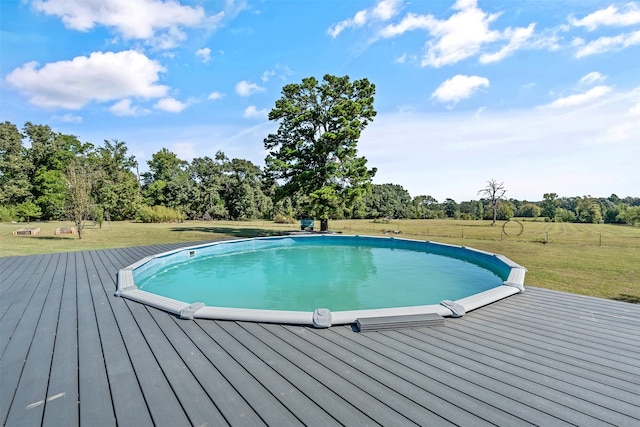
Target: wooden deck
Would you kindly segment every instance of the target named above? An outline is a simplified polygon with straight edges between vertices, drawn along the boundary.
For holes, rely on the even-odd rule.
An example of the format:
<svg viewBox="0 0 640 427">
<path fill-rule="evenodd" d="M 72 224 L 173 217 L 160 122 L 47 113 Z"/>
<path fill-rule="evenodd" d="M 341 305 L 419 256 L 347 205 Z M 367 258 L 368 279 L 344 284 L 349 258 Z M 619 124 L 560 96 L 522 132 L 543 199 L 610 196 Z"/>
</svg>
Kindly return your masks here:
<svg viewBox="0 0 640 427">
<path fill-rule="evenodd" d="M 209 320 L 185 321 L 155 309 L 114 296 L 116 271 L 145 256 L 178 247 L 177 245 L 0 258 L 0 422 L 8 426 L 147 426 L 229 425 L 252 426 L 409 425 L 516 426 L 601 425 L 640 426 L 640 306 L 532 288 L 457 319 L 447 319 L 444 326 L 359 333 L 344 325 L 323 330 L 297 326 Z"/>
</svg>

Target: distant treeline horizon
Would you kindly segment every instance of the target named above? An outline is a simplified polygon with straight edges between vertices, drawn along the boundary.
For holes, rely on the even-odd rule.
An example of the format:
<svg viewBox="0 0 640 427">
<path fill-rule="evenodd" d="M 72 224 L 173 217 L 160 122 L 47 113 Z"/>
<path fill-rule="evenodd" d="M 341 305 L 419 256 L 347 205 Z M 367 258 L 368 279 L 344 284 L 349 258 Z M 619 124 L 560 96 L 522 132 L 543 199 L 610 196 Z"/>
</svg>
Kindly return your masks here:
<svg viewBox="0 0 640 427">
<path fill-rule="evenodd" d="M 261 219 L 288 222 L 310 216 L 302 207 L 308 205 L 305 194 L 283 197 L 279 192 L 280 184 L 265 174 L 262 167 L 244 159 L 229 159 L 221 150 L 212 158 L 207 156 L 185 161 L 164 147 L 153 154 L 142 174 L 135 156 L 129 155 L 126 141 L 106 140 L 100 145 L 80 142 L 76 136 L 54 132 L 49 126 L 26 123 L 21 130 L 10 122 L 0 123 L 0 221 L 58 220 L 69 219 L 70 213 L 78 204 L 78 190 L 86 191 L 86 220 L 138 220 L 146 222 L 192 219 L 211 219 L 240 220 Z M 438 200 L 427 194 L 412 197 L 400 184 L 369 184 L 364 195 L 352 206 L 337 207 L 334 219 L 388 218 L 407 219 L 427 219 L 448 218 L 469 220 L 492 219 L 490 200 L 482 198 L 459 202 L 451 198 Z M 539 202 L 504 198 L 498 201 L 497 219 L 506 220 L 515 217 L 544 218 L 548 221 L 625 224 L 640 224 L 640 197 L 611 195 L 602 198 L 586 195 L 565 197 L 547 191 Z M 83 178 L 87 185 L 79 189 L 78 184 Z"/>
</svg>

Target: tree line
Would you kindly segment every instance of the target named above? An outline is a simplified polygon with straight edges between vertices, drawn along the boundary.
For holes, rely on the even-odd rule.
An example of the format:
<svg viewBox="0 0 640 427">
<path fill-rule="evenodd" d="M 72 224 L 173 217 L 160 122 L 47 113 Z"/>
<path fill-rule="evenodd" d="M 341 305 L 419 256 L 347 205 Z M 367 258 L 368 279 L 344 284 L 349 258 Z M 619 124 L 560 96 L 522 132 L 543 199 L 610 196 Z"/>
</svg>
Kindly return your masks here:
<svg viewBox="0 0 640 427">
<path fill-rule="evenodd" d="M 238 220 L 260 219 L 286 221 L 309 216 L 303 193 L 295 192 L 282 197 L 275 197 L 281 188 L 276 180 L 251 161 L 240 159 L 229 159 L 221 150 L 213 157 L 200 157 L 188 162 L 165 148 L 153 154 L 144 173 L 138 174 L 139 165 L 124 141 L 106 140 L 100 145 L 80 142 L 77 137 L 55 132 L 47 125 L 24 124 L 22 131 L 10 122 L 0 123 L 0 221 L 91 219 L 98 222 L 111 220 L 171 221 L 189 219 L 211 220 L 215 219 Z M 438 219 L 445 218 L 472 220 L 493 218 L 490 198 L 458 202 L 450 198 L 440 201 L 429 195 L 412 196 L 399 184 L 370 184 L 362 196 L 348 209 L 335 209 L 330 216 L 335 219 L 354 218 Z M 567 222 L 636 224 L 640 222 L 640 197 L 561 197 L 554 193 L 545 193 L 542 200 L 535 202 L 512 199 L 499 199 L 496 206 L 497 219 L 506 220 L 514 217 L 537 218 Z"/>
<path fill-rule="evenodd" d="M 547 221 L 564 222 L 626 224 L 634 225 L 640 223 L 640 197 L 629 197 L 621 198 L 614 194 L 607 197 L 577 196 L 573 197 L 561 197 L 554 193 L 545 193 L 541 201 L 531 201 L 502 198 L 496 199 L 496 220 L 508 220 L 516 217 L 533 219 L 540 218 Z M 450 198 L 440 202 L 431 196 L 423 195 L 412 197 L 402 186 L 394 184 L 372 185 L 372 192 L 366 196 L 368 219 L 381 217 L 411 219 L 434 219 L 489 220 L 493 218 L 493 204 L 490 198 L 458 202 Z"/>
</svg>

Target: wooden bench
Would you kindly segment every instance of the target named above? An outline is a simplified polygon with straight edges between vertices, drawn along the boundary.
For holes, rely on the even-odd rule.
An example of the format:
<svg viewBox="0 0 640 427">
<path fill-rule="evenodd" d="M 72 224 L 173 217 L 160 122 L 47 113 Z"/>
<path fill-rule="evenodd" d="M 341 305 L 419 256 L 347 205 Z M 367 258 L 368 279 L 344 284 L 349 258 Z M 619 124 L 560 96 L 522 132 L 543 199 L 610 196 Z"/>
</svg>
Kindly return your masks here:
<svg viewBox="0 0 640 427">
<path fill-rule="evenodd" d="M 40 228 L 21 228 L 23 229 L 16 230 L 12 232 L 13 236 L 29 236 L 36 235 L 40 232 Z"/>
<path fill-rule="evenodd" d="M 64 227 L 60 228 L 57 228 L 55 232 L 56 235 L 73 234 L 75 234 L 75 229 L 72 227 Z"/>
</svg>

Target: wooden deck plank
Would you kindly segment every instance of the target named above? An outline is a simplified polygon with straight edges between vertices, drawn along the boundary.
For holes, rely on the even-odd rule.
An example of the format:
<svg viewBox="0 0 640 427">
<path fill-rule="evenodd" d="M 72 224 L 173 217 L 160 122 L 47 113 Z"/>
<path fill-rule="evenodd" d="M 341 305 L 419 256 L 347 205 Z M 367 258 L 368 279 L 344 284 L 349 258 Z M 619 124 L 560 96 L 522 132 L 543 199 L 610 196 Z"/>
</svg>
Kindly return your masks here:
<svg viewBox="0 0 640 427">
<path fill-rule="evenodd" d="M 43 416 L 45 403 L 47 398 L 47 388 L 50 374 L 60 302 L 65 274 L 67 254 L 61 254 L 57 259 L 54 273 L 45 283 L 47 287 L 45 293 L 46 295 L 41 308 L 33 336 L 33 340 L 27 353 L 13 401 L 7 417 L 6 425 L 17 426 L 31 426 L 41 424 Z"/>
<path fill-rule="evenodd" d="M 602 378 L 592 379 L 582 376 L 587 372 L 566 372 L 558 369 L 556 363 L 550 362 L 545 358 L 530 357 L 527 353 L 509 351 L 509 345 L 501 343 L 493 344 L 482 336 L 474 336 L 472 340 L 467 334 L 460 334 L 456 329 L 450 328 L 446 334 L 446 340 L 449 345 L 448 351 L 455 355 L 462 353 L 474 358 L 480 363 L 504 369 L 508 374 L 521 376 L 566 393 L 579 393 L 583 390 L 588 390 L 587 395 L 595 392 L 599 395 L 597 404 L 602 404 L 612 409 L 625 404 L 633 406 L 638 398 L 620 392 L 620 388 L 602 382 Z M 412 331 L 403 331 L 403 335 L 414 338 L 422 345 L 433 345 L 445 339 L 440 335 L 428 330 Z M 406 340 L 401 335 L 398 340 Z"/>
<path fill-rule="evenodd" d="M 135 372 L 143 398 L 154 423 L 165 423 L 169 425 L 187 425 L 189 422 L 181 404 L 174 393 L 156 360 L 155 356 L 147 344 L 128 305 L 137 303 L 113 297 L 109 299 L 114 303 L 110 306 L 114 315 L 130 361 Z M 103 283 L 106 291 L 113 295 L 115 288 L 115 275 Z M 113 251 L 103 251 L 101 260 L 106 263 L 112 259 Z M 128 413 L 116 413 L 118 422 L 127 421 Z"/>
<path fill-rule="evenodd" d="M 106 259 L 103 251 L 93 251 L 85 254 L 85 267 L 93 290 L 92 294 L 93 306 L 100 335 L 107 379 L 107 384 L 96 383 L 96 387 L 109 387 L 115 417 L 119 426 L 152 426 L 153 422 L 140 386 L 136 372 L 132 364 L 128 353 L 117 321 L 111 306 L 112 302 L 123 304 L 121 300 L 111 298 L 112 294 L 108 294 L 105 288 L 112 287 L 111 266 L 107 267 L 102 261 Z M 83 417 L 86 412 L 82 400 L 80 408 Z M 91 387 L 91 383 L 87 381 L 84 387 Z M 90 412 L 92 408 L 87 408 L 86 413 Z"/>
<path fill-rule="evenodd" d="M 593 369 L 593 365 L 564 357 L 556 353 L 553 348 L 545 349 L 512 339 L 499 336 L 493 336 L 491 327 L 476 329 L 472 323 L 452 322 L 449 326 L 449 334 L 460 337 L 461 340 L 466 340 L 479 348 L 483 348 L 488 354 L 499 354 L 516 361 L 520 360 L 530 365 L 545 366 L 554 372 L 554 375 L 566 378 L 577 379 L 597 382 L 610 387 L 627 391 L 638 390 L 638 386 L 615 377 L 609 372 L 605 373 Z"/>
<path fill-rule="evenodd" d="M 36 330 L 41 313 L 48 293 L 48 289 L 55 273 L 59 254 L 46 257 L 47 265 L 52 268 L 42 270 L 42 275 L 34 283 L 32 293 L 25 292 L 22 296 L 20 307 L 15 309 L 19 315 L 15 326 L 12 330 L 4 331 L 2 337 L 6 344 L 0 360 L 0 375 L 2 390 L 0 394 L 0 421 L 4 424 L 14 401 L 14 397 L 20 382 L 21 376 Z M 0 322 L 1 327 L 5 322 Z"/>
<path fill-rule="evenodd" d="M 260 353 L 256 354 L 246 347 L 244 342 L 238 338 L 246 335 L 240 327 L 234 322 L 199 322 L 203 329 L 227 351 L 231 353 L 238 363 L 242 366 L 255 378 L 304 425 L 340 425 L 337 421 L 329 414 L 319 407 L 316 403 L 287 380 L 290 373 L 281 372 L 273 366 L 273 360 Z"/>
<path fill-rule="evenodd" d="M 37 257 L 37 264 L 31 267 L 22 275 L 18 278 L 12 277 L 2 277 L 3 287 L 10 288 L 0 300 L 0 305 L 2 305 L 2 316 L 0 320 L 0 357 L 2 357 L 10 338 L 22 316 L 42 278 L 48 268 L 50 262 L 53 257 L 50 255 Z M 6 284 L 10 281 L 10 285 Z"/>
<path fill-rule="evenodd" d="M 614 354 L 609 354 L 605 351 L 591 352 L 588 348 L 568 345 L 564 340 L 556 338 L 547 339 L 544 329 L 536 333 L 520 330 L 517 326 L 509 327 L 509 323 L 501 324 L 493 321 L 489 318 L 476 316 L 473 323 L 469 322 L 465 327 L 471 328 L 477 333 L 485 333 L 490 336 L 509 341 L 510 345 L 524 346 L 525 350 L 543 354 L 560 361 L 596 371 L 601 367 L 608 369 L 608 374 L 619 380 L 631 381 L 640 384 L 638 369 L 627 367 L 624 362 L 629 361 L 637 365 L 638 361 L 627 358 L 621 359 Z"/>
<path fill-rule="evenodd" d="M 352 332 L 350 326 L 323 331 L 311 331 L 299 334 L 300 338 L 307 340 L 313 346 L 324 349 L 328 352 L 351 366 L 350 370 L 358 370 L 368 377 L 399 393 L 437 416 L 433 421 L 434 425 L 446 425 L 450 423 L 457 425 L 479 425 L 492 424 L 481 418 L 483 411 L 493 412 L 493 408 L 485 406 L 472 397 L 462 396 L 452 393 L 445 387 L 427 377 L 422 378 L 418 375 L 397 375 L 405 372 L 404 367 L 397 364 L 393 359 L 385 358 L 381 355 L 372 354 L 368 349 L 362 348 L 351 342 Z M 502 424 L 506 425 L 513 424 L 525 425 L 524 421 L 508 415 L 501 417 Z M 465 405 L 473 407 L 474 411 L 460 411 L 460 405 Z"/>
<path fill-rule="evenodd" d="M 93 271 L 90 265 L 92 260 L 88 252 L 77 253 L 77 309 L 78 323 L 83 327 L 78 329 L 79 370 L 79 380 L 80 423 L 85 425 L 93 420 L 103 425 L 115 425 L 115 414 L 112 402 L 103 349 L 93 295 L 102 291 L 98 283 L 92 283 L 89 274 Z"/>
<path fill-rule="evenodd" d="M 550 420 L 559 425 L 568 424 L 547 415 L 543 412 L 533 411 L 500 394 L 497 387 L 486 389 L 464 377 L 466 371 L 453 364 L 451 360 L 437 361 L 429 351 L 406 354 L 397 350 L 398 343 L 392 342 L 390 347 L 373 339 L 378 333 L 352 335 L 349 331 L 342 329 L 331 330 L 340 336 L 331 339 L 339 339 L 342 346 L 375 366 L 380 366 L 393 374 L 394 378 L 401 379 L 441 397 L 447 403 L 428 408 L 443 418 L 452 421 L 459 417 L 477 417 L 486 422 L 505 425 L 521 425 L 543 423 Z M 536 423 L 526 416 L 536 412 Z M 504 404 L 513 405 L 513 408 L 502 408 Z"/>
<path fill-rule="evenodd" d="M 342 425 L 368 425 L 377 424 L 377 421 L 360 411 L 351 401 L 340 399 L 331 388 L 314 378 L 308 373 L 307 369 L 302 369 L 275 351 L 264 341 L 265 337 L 257 337 L 249 332 L 246 328 L 250 323 L 242 324 L 226 322 L 220 325 L 229 333 L 246 347 L 250 351 L 266 362 L 294 387 L 312 401 L 328 415 L 335 419 Z"/>
<path fill-rule="evenodd" d="M 571 385 L 562 386 L 562 382 L 551 378 L 547 379 L 538 374 L 530 374 L 526 369 L 516 368 L 508 361 L 494 361 L 493 358 L 480 355 L 474 350 L 469 351 L 463 350 L 454 343 L 450 341 L 448 336 L 426 342 L 421 335 L 413 339 L 408 339 L 405 334 L 394 334 L 393 338 L 396 343 L 400 342 L 407 345 L 409 349 L 425 350 L 428 346 L 431 355 L 440 358 L 454 358 L 468 370 L 476 373 L 487 381 L 505 384 L 508 392 L 512 388 L 521 389 L 534 395 L 534 399 L 551 402 L 555 405 L 564 405 L 566 409 L 560 408 L 559 412 L 567 413 L 567 417 L 579 421 L 583 413 L 587 416 L 581 423 L 582 425 L 589 417 L 617 425 L 627 423 L 632 420 L 625 415 L 633 411 L 633 406 L 609 398 L 605 395 Z M 532 397 L 525 400 L 517 399 L 522 402 L 532 402 Z M 464 377 L 472 379 L 473 375 L 467 372 Z M 511 392 L 512 397 L 517 398 L 516 394 Z M 506 389 L 501 384 L 500 388 Z M 572 412 L 577 411 L 578 415 Z"/>
<path fill-rule="evenodd" d="M 76 284 L 87 287 L 86 283 L 76 277 L 77 269 L 82 269 L 82 263 L 78 263 L 78 253 L 67 255 L 65 270 L 64 284 L 60 306 L 58 312 L 57 324 L 51 369 L 44 410 L 43 425 L 59 425 L 67 423 L 74 426 L 79 423 L 78 360 L 78 343 L 77 336 L 83 329 L 78 329 Z"/>
<path fill-rule="evenodd" d="M 565 340 L 589 348 L 600 348 L 603 344 L 609 346 L 613 339 L 617 349 L 634 353 L 637 348 L 637 341 L 640 337 L 640 333 L 637 329 L 632 329 L 625 327 L 620 328 L 620 318 L 628 316 L 621 316 L 613 310 L 613 314 L 606 313 L 598 314 L 600 319 L 595 318 L 596 314 L 591 310 L 582 310 L 578 308 L 571 308 L 576 312 L 576 316 L 557 316 L 557 309 L 532 304 L 528 304 L 522 309 L 517 309 L 505 304 L 498 309 L 496 306 L 489 306 L 481 313 L 487 316 L 492 316 L 499 313 L 506 315 L 521 328 L 533 329 L 534 331 L 543 329 L 553 334 L 560 336 Z M 581 332 L 588 327 L 590 331 L 590 342 L 584 342 Z M 608 317 L 610 321 L 606 322 L 601 321 L 604 316 Z M 640 323 L 640 319 L 635 319 L 636 325 Z M 602 306 L 600 312 L 604 311 Z"/>
<path fill-rule="evenodd" d="M 223 347 L 218 341 L 224 342 L 226 333 L 220 329 L 210 327 L 213 322 L 205 319 L 192 322 L 186 322 L 182 321 L 178 323 L 192 341 L 215 368 L 211 381 L 217 381 L 222 377 L 223 383 L 228 383 L 267 425 L 303 425 L 300 421 L 285 405 L 280 398 L 262 384 L 251 372 L 259 368 L 259 363 L 254 359 L 235 357 L 230 348 Z M 217 400 L 224 404 L 226 400 Z M 231 396 L 224 395 L 229 399 Z"/>
<path fill-rule="evenodd" d="M 179 319 L 158 310 L 150 310 L 151 313 L 159 328 L 171 337 L 170 341 L 175 351 L 180 357 L 182 361 L 198 381 L 200 385 L 220 412 L 229 425 L 238 426 L 256 427 L 265 424 L 255 411 L 245 400 L 242 394 L 237 391 L 220 373 L 215 365 L 200 350 L 183 328 L 183 326 L 193 326 L 194 322 Z"/>
<path fill-rule="evenodd" d="M 218 426 L 228 425 L 225 419 L 206 393 L 170 343 L 165 334 L 170 334 L 175 337 L 174 331 L 175 325 L 167 324 L 165 330 L 160 329 L 149 313 L 149 311 L 157 311 L 157 309 L 139 304 L 130 304 L 130 309 L 147 344 L 154 355 L 162 355 L 162 357 L 156 357 L 157 363 L 175 395 L 182 405 L 191 425 L 205 425 L 210 424 Z"/>
<path fill-rule="evenodd" d="M 0 274 L 5 278 L 2 282 L 0 289 L 0 317 L 9 305 L 15 295 L 20 292 L 21 287 L 27 283 L 25 279 L 30 276 L 34 266 L 33 261 L 26 257 L 12 257 L 8 258 L 0 258 L 7 260 L 0 268 Z M 46 255 L 39 255 L 43 259 Z"/>
<path fill-rule="evenodd" d="M 359 419 L 353 416 L 354 408 L 381 425 L 416 425 L 415 422 L 404 416 L 405 411 L 393 409 L 391 405 L 401 407 L 399 403 L 402 399 L 393 399 L 397 396 L 390 395 L 389 405 L 377 399 L 373 395 L 349 382 L 332 369 L 339 370 L 340 361 L 332 357 L 329 363 L 330 368 L 318 363 L 320 359 L 328 359 L 322 351 L 309 351 L 305 341 L 296 340 L 290 330 L 279 329 L 279 334 L 272 333 L 276 331 L 268 325 L 260 325 L 243 321 L 243 328 L 275 352 L 304 372 L 314 380 L 310 382 L 312 388 L 317 389 L 324 395 L 331 395 L 320 388 L 325 387 L 333 392 L 339 400 L 349 402 L 350 406 L 346 406 L 344 415 L 338 415 L 339 408 L 332 406 L 333 402 L 327 400 L 325 410 L 333 412 L 333 416 L 346 425 L 359 423 Z M 385 387 L 370 381 L 369 386 L 373 389 Z M 430 416 L 425 411 L 415 416 Z M 317 398 L 313 398 L 320 405 L 324 404 Z M 302 366 L 294 362 L 305 361 Z M 416 407 L 416 412 L 421 412 Z"/>
<path fill-rule="evenodd" d="M 346 325 L 319 330 L 312 327 L 208 320 L 188 321 L 138 303 L 113 296 L 117 270 L 144 257 L 189 245 L 177 244 L 0 259 L 0 423 L 8 425 L 189 425 L 214 419 L 217 425 L 338 425 L 342 424 L 517 425 L 640 425 L 640 352 L 636 351 L 640 330 L 640 306 L 535 288 L 445 322 L 445 326 L 358 333 Z"/>
<path fill-rule="evenodd" d="M 279 341 L 269 341 L 275 350 L 279 351 L 282 346 L 291 346 L 305 355 L 295 359 L 314 361 L 313 365 L 305 362 L 304 369 L 314 375 L 320 381 L 327 384 L 342 398 L 352 402 L 369 416 L 382 424 L 401 425 L 409 420 L 414 424 L 448 425 L 448 421 L 438 416 L 407 396 L 406 389 L 394 389 L 385 381 L 377 381 L 380 375 L 370 375 L 360 370 L 356 359 L 355 363 L 352 355 L 328 345 L 329 341 L 321 339 L 314 331 L 308 331 L 306 327 L 287 326 L 270 324 L 254 325 L 254 328 L 263 327 L 279 338 Z M 375 410 L 384 407 L 392 408 L 394 412 L 378 414 Z M 331 378 L 332 375 L 339 376 L 342 381 Z M 353 387 L 344 386 L 343 381 L 350 383 Z M 475 419 L 477 426 L 482 425 L 481 420 Z M 425 395 L 424 390 L 420 390 L 416 395 Z"/>
</svg>

